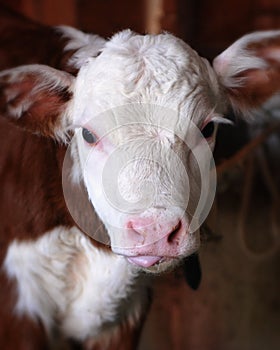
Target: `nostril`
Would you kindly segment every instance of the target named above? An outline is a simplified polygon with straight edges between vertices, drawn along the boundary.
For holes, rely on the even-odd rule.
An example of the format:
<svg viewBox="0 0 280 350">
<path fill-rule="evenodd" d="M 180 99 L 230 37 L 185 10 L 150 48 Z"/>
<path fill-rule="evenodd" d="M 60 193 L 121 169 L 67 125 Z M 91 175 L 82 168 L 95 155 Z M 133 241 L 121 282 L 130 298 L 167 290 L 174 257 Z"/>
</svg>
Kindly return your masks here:
<svg viewBox="0 0 280 350">
<path fill-rule="evenodd" d="M 183 224 L 182 220 L 177 221 L 173 220 L 162 222 L 156 222 L 154 218 L 134 218 L 129 220 L 126 224 L 126 229 L 128 229 L 130 239 L 138 240 L 146 240 L 146 244 L 158 241 L 162 241 L 169 245 L 176 243 L 178 241 L 184 224 Z"/>
<path fill-rule="evenodd" d="M 132 222 L 130 220 L 126 226 L 126 228 L 130 230 L 130 234 L 131 233 L 135 234 L 133 235 L 137 234 L 135 235 L 140 235 L 140 232 L 135 227 L 136 225 Z"/>
<path fill-rule="evenodd" d="M 150 228 L 154 226 L 152 225 L 153 221 L 149 220 L 142 219 L 137 218 L 137 219 L 132 220 L 127 223 L 126 228 L 130 230 L 131 233 L 142 236 L 145 236 L 146 234 L 150 229 Z"/>
<path fill-rule="evenodd" d="M 168 243 L 172 243 L 176 238 L 177 237 L 177 233 L 180 231 L 182 224 L 182 223 L 180 220 L 178 223 L 169 234 L 168 236 L 168 240 L 167 238 Z"/>
</svg>

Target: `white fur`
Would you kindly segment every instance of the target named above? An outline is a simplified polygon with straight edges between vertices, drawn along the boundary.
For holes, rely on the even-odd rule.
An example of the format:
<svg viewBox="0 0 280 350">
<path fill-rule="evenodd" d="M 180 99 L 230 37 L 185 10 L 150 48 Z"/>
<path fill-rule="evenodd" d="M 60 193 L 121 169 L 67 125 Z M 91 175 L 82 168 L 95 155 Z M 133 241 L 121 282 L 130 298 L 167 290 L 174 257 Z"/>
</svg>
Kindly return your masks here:
<svg viewBox="0 0 280 350">
<path fill-rule="evenodd" d="M 79 69 L 85 64 L 87 63 L 89 58 L 94 57 L 99 54 L 105 44 L 106 40 L 99 36 L 98 35 L 86 34 L 72 27 L 66 26 L 57 26 L 58 30 L 63 33 L 64 36 L 70 39 L 64 49 L 65 51 L 72 50 L 77 50 L 74 55 L 70 59 L 69 64 Z"/>
<path fill-rule="evenodd" d="M 196 102 L 200 93 L 203 94 L 199 100 L 205 99 L 202 114 L 209 113 L 209 109 L 221 103 L 221 95 L 216 77 L 208 62 L 199 57 L 187 44 L 169 34 L 163 34 L 155 36 L 150 35 L 142 36 L 127 30 L 117 34 L 109 41 L 105 45 L 100 56 L 95 59 L 89 59 L 88 63 L 83 66 L 79 72 L 75 90 L 75 101 L 74 122 L 81 125 L 91 118 L 106 110 L 128 103 L 148 103 L 170 108 L 185 114 L 184 118 L 189 119 L 197 118 L 199 120 L 200 116 L 194 116 L 189 108 L 191 101 Z M 84 112 L 88 112 L 87 117 Z"/>
<path fill-rule="evenodd" d="M 75 86 L 74 95 L 73 120 L 75 125 L 89 127 L 98 137 L 100 146 L 92 147 L 87 145 L 78 131 L 73 143 L 78 149 L 82 174 L 92 203 L 108 230 L 113 247 L 131 247 L 135 245 L 125 231 L 125 225 L 131 213 L 136 211 L 140 216 L 153 212 L 153 207 L 162 208 L 161 216 L 165 219 L 184 216 L 188 222 L 192 220 L 191 215 L 184 214 L 184 200 L 189 196 L 186 175 L 193 166 L 188 162 L 184 141 L 193 148 L 200 147 L 203 141 L 194 128 L 200 129 L 206 119 L 210 120 L 223 113 L 225 105 L 215 73 L 207 61 L 201 58 L 187 45 L 182 41 L 169 34 L 141 36 L 127 30 L 117 34 L 105 44 L 101 54 L 96 58 L 89 59 L 80 69 Z M 183 256 L 191 253 L 198 245 L 198 235 L 194 237 L 185 233 L 177 254 Z M 120 197 L 115 200 L 110 196 L 120 191 Z M 143 197 L 141 211 L 136 203 Z M 190 183 L 191 188 L 195 188 L 196 184 Z M 162 251 L 162 256 L 167 255 L 167 251 Z M 76 166 L 74 178 L 77 178 Z M 198 189 L 196 196 L 201 194 Z M 214 142 L 209 143 L 213 148 Z M 171 151 L 175 146 L 176 152 Z M 206 149 L 205 153 L 212 153 Z"/>
<path fill-rule="evenodd" d="M 4 266 L 9 277 L 16 280 L 18 288 L 18 300 L 15 311 L 20 314 L 25 313 L 34 318 L 39 317 L 43 322 L 47 330 L 51 330 L 57 321 L 65 334 L 79 340 L 83 340 L 101 333 L 109 325 L 119 321 L 125 316 L 139 318 L 140 311 L 141 285 L 135 293 L 134 288 L 137 281 L 137 271 L 121 257 L 94 247 L 86 236 L 76 228 L 67 229 L 63 227 L 59 227 L 47 233 L 36 241 L 22 242 L 15 241 L 9 246 Z"/>
</svg>

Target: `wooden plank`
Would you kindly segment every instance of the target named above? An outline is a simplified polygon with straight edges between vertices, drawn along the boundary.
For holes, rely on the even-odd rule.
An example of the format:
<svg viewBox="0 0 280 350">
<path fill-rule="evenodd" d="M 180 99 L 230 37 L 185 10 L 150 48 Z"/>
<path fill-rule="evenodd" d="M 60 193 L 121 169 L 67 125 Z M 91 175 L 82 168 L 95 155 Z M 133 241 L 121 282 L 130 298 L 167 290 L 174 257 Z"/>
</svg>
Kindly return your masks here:
<svg viewBox="0 0 280 350">
<path fill-rule="evenodd" d="M 33 19 L 49 25 L 53 25 L 64 24 L 69 25 L 76 26 L 77 22 L 76 17 L 76 1 L 74 0 L 22 0 L 21 9 L 24 14 Z"/>
<path fill-rule="evenodd" d="M 78 27 L 86 31 L 97 33 L 106 37 L 110 36 L 120 30 L 129 28 L 138 32 L 145 32 L 145 22 L 144 18 L 145 10 L 145 1 L 141 0 L 121 0 L 117 1 L 113 0 L 108 0 L 104 1 L 98 0 L 94 1 L 82 0 L 77 1 L 78 23 Z"/>
<path fill-rule="evenodd" d="M 161 23 L 163 15 L 163 1 L 165 0 L 145 0 L 145 28 L 147 33 L 156 34 L 160 33 L 162 30 L 162 23 Z"/>
</svg>

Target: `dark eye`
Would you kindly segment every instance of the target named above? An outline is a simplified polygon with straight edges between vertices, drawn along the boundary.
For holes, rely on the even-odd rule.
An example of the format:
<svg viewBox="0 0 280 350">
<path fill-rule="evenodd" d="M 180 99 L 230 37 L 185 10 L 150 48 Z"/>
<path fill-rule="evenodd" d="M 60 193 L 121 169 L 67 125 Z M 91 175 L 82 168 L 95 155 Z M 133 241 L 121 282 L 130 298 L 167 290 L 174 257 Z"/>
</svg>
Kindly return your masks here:
<svg viewBox="0 0 280 350">
<path fill-rule="evenodd" d="M 90 144 L 93 144 L 97 142 L 97 138 L 96 137 L 92 132 L 85 128 L 83 128 L 82 131 L 82 135 L 85 141 Z"/>
<path fill-rule="evenodd" d="M 210 121 L 201 131 L 202 134 L 206 139 L 211 137 L 213 134 L 215 129 L 215 125 L 213 121 Z"/>
</svg>

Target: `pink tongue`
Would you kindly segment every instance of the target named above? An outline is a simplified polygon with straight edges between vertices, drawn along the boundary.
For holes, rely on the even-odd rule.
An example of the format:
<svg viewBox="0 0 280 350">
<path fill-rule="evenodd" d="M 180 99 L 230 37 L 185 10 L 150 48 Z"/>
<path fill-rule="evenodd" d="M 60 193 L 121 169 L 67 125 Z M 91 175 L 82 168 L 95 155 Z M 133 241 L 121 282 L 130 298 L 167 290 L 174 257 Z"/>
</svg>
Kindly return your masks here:
<svg viewBox="0 0 280 350">
<path fill-rule="evenodd" d="M 158 262 L 160 259 L 161 261 L 161 257 L 155 256 L 136 256 L 134 257 L 128 257 L 127 260 L 132 263 L 139 266 L 147 268 L 148 267 L 152 266 Z"/>
</svg>

